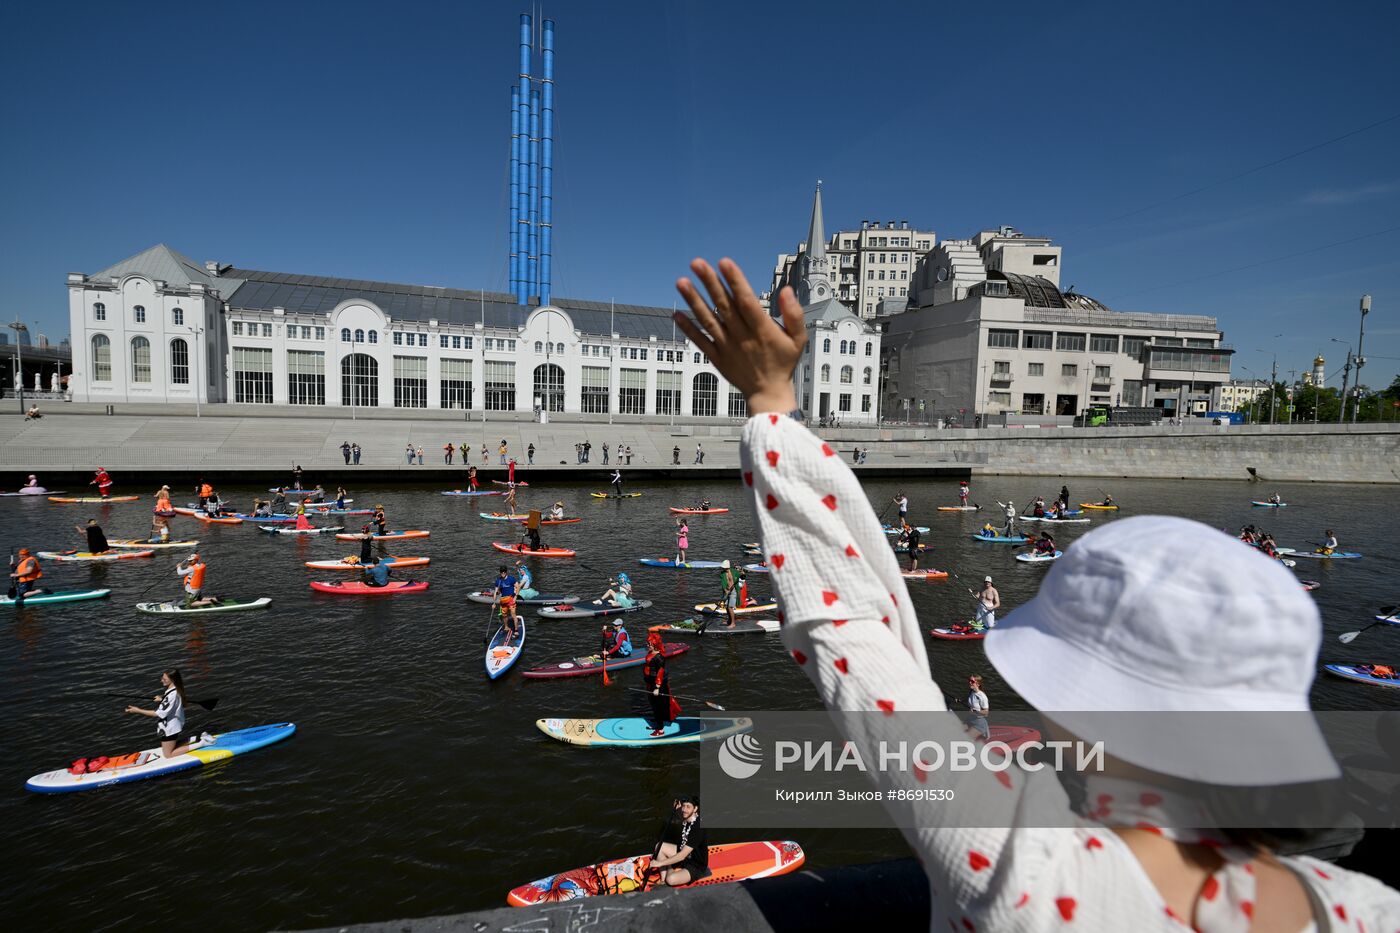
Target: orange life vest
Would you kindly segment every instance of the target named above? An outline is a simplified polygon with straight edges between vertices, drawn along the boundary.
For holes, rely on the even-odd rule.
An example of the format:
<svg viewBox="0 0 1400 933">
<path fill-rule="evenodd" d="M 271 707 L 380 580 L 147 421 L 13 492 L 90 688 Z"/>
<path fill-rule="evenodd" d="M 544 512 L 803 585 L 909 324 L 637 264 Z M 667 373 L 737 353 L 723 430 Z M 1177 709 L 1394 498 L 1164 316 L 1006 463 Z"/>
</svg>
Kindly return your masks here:
<svg viewBox="0 0 1400 933">
<path fill-rule="evenodd" d="M 42 574 L 37 559 L 31 556 L 22 559 L 16 570 L 18 578 L 21 583 L 31 583 L 38 579 Z"/>
<path fill-rule="evenodd" d="M 207 483 L 205 483 L 200 486 L 199 496 L 207 498 L 213 495 L 213 489 L 211 485 Z"/>
<path fill-rule="evenodd" d="M 190 573 L 187 578 L 187 584 L 190 589 L 194 590 L 198 590 L 202 589 L 206 570 L 206 564 L 201 561 L 189 565 Z"/>
</svg>

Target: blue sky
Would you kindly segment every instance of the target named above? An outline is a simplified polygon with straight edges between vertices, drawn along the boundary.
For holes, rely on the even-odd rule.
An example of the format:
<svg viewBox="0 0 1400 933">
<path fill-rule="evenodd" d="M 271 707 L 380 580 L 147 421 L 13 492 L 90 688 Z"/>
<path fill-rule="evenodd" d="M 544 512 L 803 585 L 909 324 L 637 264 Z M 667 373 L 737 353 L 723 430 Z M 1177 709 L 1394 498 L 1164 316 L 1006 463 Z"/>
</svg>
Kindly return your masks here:
<svg viewBox="0 0 1400 933">
<path fill-rule="evenodd" d="M 1359 294 L 1375 296 L 1366 334 L 1367 383 L 1386 385 L 1400 364 L 1400 328 L 1400 118 L 1239 178 L 1234 176 L 1400 113 L 1400 68 L 1391 46 L 1400 26 L 1396 4 L 1175 3 L 1131 11 L 1129 5 L 706 2 L 565 2 L 544 11 L 558 22 L 555 294 L 666 305 L 689 256 L 731 254 L 765 284 L 775 255 L 804 236 L 814 179 L 823 178 L 828 229 L 902 218 L 945 239 L 1006 223 L 1064 244 L 1064 282 L 1116 309 L 1215 314 L 1238 352 L 1236 374 L 1266 373 L 1276 348 L 1281 372 L 1305 368 L 1318 350 L 1338 364 L 1357 334 Z M 46 4 L 8 3 L 0 14 L 0 74 L 4 143 L 0 148 L 0 316 L 36 322 L 51 335 L 67 332 L 65 272 L 90 272 L 160 241 L 192 256 L 256 268 L 505 291 L 509 91 L 516 69 L 516 18 L 525 7 L 512 3 Z"/>
</svg>

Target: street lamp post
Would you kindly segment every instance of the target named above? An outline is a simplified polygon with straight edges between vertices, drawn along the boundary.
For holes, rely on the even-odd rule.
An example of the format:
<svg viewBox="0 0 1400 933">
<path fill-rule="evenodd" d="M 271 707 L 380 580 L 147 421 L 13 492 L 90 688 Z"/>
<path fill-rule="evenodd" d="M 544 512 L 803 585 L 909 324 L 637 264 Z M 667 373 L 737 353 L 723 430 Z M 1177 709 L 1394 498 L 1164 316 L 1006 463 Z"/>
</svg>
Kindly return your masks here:
<svg viewBox="0 0 1400 933">
<path fill-rule="evenodd" d="M 204 385 L 200 374 L 199 363 L 203 348 L 201 336 L 205 329 L 197 325 L 189 325 L 188 329 L 191 333 L 193 338 L 191 352 L 193 357 L 195 382 L 194 383 L 194 393 L 197 419 L 201 416 L 201 410 L 200 395 Z"/>
<path fill-rule="evenodd" d="M 1360 313 L 1360 327 L 1355 360 L 1354 364 L 1356 372 L 1355 389 L 1357 397 L 1353 410 L 1353 425 L 1357 420 L 1361 403 L 1360 389 L 1361 385 L 1361 370 L 1365 363 L 1365 359 L 1363 355 L 1364 331 L 1365 318 L 1371 307 L 1371 295 L 1363 294 L 1360 299 L 1359 307 Z"/>
<path fill-rule="evenodd" d="M 15 383 L 20 412 L 25 413 L 22 361 L 22 345 L 21 334 L 28 331 L 28 326 L 18 320 L 7 325 L 16 332 L 16 360 Z"/>
<path fill-rule="evenodd" d="M 1352 366 L 1353 354 L 1349 344 L 1337 338 L 1330 338 L 1331 341 L 1347 347 L 1347 355 L 1343 369 L 1344 377 L 1339 398 L 1339 411 L 1337 423 L 1341 425 L 1344 421 L 1347 402 L 1347 393 L 1350 373 Z"/>
</svg>

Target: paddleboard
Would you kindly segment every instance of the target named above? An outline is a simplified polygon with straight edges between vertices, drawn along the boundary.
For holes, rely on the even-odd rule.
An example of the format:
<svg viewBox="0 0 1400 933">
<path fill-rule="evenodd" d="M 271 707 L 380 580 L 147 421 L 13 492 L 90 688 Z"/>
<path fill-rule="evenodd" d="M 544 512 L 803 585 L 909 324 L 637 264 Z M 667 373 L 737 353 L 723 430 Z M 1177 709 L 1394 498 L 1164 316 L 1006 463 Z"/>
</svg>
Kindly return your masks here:
<svg viewBox="0 0 1400 933">
<path fill-rule="evenodd" d="M 661 736 L 651 737 L 652 726 L 646 718 L 630 717 L 599 719 L 573 719 L 553 718 L 536 720 L 537 727 L 549 737 L 571 744 L 583 746 L 613 746 L 630 747 L 683 744 L 724 738 L 731 735 L 749 732 L 753 728 L 752 720 L 745 717 L 688 717 L 682 716 L 667 724 Z"/>
<path fill-rule="evenodd" d="M 496 490 L 485 491 L 481 490 L 452 490 L 448 491 L 442 491 L 440 495 L 452 497 L 500 496 L 505 494 L 500 491 Z"/>
<path fill-rule="evenodd" d="M 1095 510 L 1119 510 L 1119 505 L 1107 505 L 1092 503 L 1080 503 L 1081 508 Z"/>
<path fill-rule="evenodd" d="M 494 512 L 490 513 L 486 512 L 478 512 L 479 516 L 485 520 L 494 521 L 524 521 L 528 520 L 528 515 L 522 514 L 515 514 Z"/>
<path fill-rule="evenodd" d="M 571 549 L 552 547 L 543 547 L 537 550 L 532 550 L 523 542 L 519 544 L 512 545 L 501 542 L 492 542 L 492 547 L 497 551 L 528 556 L 541 557 L 572 557 L 576 555 L 576 551 Z"/>
<path fill-rule="evenodd" d="M 535 679 L 548 679 L 585 676 L 602 673 L 605 666 L 600 655 L 595 654 L 526 670 L 520 676 Z M 606 664 L 606 669 L 610 674 L 615 671 L 642 666 L 645 662 L 647 652 L 634 649 L 633 654 L 627 657 L 609 658 Z M 664 656 L 668 659 L 684 653 L 689 650 L 689 645 L 670 643 L 664 643 L 662 649 Z"/>
<path fill-rule="evenodd" d="M 200 767 L 240 755 L 286 739 L 295 733 L 295 723 L 278 723 L 214 735 L 211 742 L 194 742 L 187 753 L 173 758 L 161 758 L 159 747 L 139 753 L 138 763 L 126 767 L 110 768 L 74 775 L 65 768 L 36 775 L 26 782 L 26 790 L 42 793 L 61 793 L 91 790 L 110 785 L 135 781 Z"/>
<path fill-rule="evenodd" d="M 1092 521 L 1088 518 L 1062 518 L 1058 519 L 1049 517 L 1022 516 L 1019 520 L 1027 522 L 1037 522 L 1057 524 L 1068 524 L 1072 523 L 1081 524 L 1086 524 Z"/>
<path fill-rule="evenodd" d="M 703 632 L 699 631 L 701 623 L 691 619 L 665 624 L 650 626 L 648 630 L 666 634 L 689 635 L 718 635 L 763 634 L 780 631 L 780 624 L 776 620 L 736 618 L 734 629 L 728 628 L 724 620 L 711 617 Z"/>
<path fill-rule="evenodd" d="M 881 527 L 886 535 L 899 535 L 902 531 L 902 526 L 897 526 L 886 525 Z M 925 526 L 915 526 L 917 531 L 922 534 L 929 533 L 931 529 Z"/>
<path fill-rule="evenodd" d="M 677 564 L 673 559 L 667 558 L 660 559 L 638 559 L 641 565 L 658 568 L 681 570 L 702 569 L 721 569 L 723 564 L 719 561 L 705 560 L 690 560 Z"/>
<path fill-rule="evenodd" d="M 1301 584 L 1305 591 L 1311 591 L 1320 588 L 1321 584 L 1319 581 L 1300 581 Z"/>
<path fill-rule="evenodd" d="M 272 601 L 270 597 L 262 597 L 254 599 L 218 599 L 211 605 L 185 607 L 182 602 L 145 602 L 136 604 L 136 610 L 150 614 L 192 614 L 238 612 L 266 608 Z"/>
<path fill-rule="evenodd" d="M 261 524 L 274 523 L 293 523 L 296 519 L 296 515 L 281 515 L 261 516 L 249 513 L 231 513 L 231 517 L 241 519 L 247 522 L 253 522 Z M 186 514 L 192 514 L 192 512 L 186 512 Z"/>
<path fill-rule="evenodd" d="M 644 494 L 637 492 L 631 493 L 627 493 L 620 495 L 614 495 L 594 492 L 596 493 L 590 493 L 590 497 L 601 499 L 616 499 L 641 497 Z"/>
<path fill-rule="evenodd" d="M 1015 555 L 1016 560 L 1023 562 L 1046 562 L 1055 560 L 1063 555 L 1063 551 L 1057 550 L 1050 554 L 1044 554 L 1024 553 Z"/>
<path fill-rule="evenodd" d="M 522 616 L 517 622 L 519 629 L 513 642 L 509 645 L 505 645 L 505 630 L 503 626 L 497 629 L 486 649 L 484 659 L 486 673 L 491 680 L 497 679 L 513 666 L 522 652 L 526 636 L 525 622 Z"/>
<path fill-rule="evenodd" d="M 1394 678 L 1375 677 L 1361 670 L 1359 665 L 1328 664 L 1324 666 L 1324 670 L 1336 676 L 1353 681 L 1371 684 L 1377 686 L 1395 688 L 1400 686 L 1400 677 Z"/>
<path fill-rule="evenodd" d="M 970 622 L 947 627 L 939 627 L 931 629 L 929 633 L 932 637 L 947 640 L 982 640 L 986 633 L 984 629 L 974 629 Z"/>
<path fill-rule="evenodd" d="M 315 490 L 313 489 L 308 490 L 306 489 L 297 490 L 284 487 L 272 487 L 266 491 L 270 493 L 276 493 L 280 491 L 287 497 L 295 497 L 308 496 L 314 494 Z"/>
<path fill-rule="evenodd" d="M 713 508 L 706 510 L 687 508 L 670 507 L 669 511 L 676 514 L 697 515 L 724 514 L 730 511 L 728 508 Z"/>
<path fill-rule="evenodd" d="M 374 514 L 374 509 L 352 509 L 318 508 L 309 507 L 305 510 L 309 514 L 326 515 L 356 516 L 361 515 L 370 515 Z"/>
<path fill-rule="evenodd" d="M 110 589 L 98 589 L 59 591 L 39 591 L 26 596 L 24 600 L 24 606 L 41 604 L 54 603 L 72 602 L 104 598 L 110 595 Z M 7 596 L 0 596 L 0 605 L 15 606 L 15 600 Z"/>
<path fill-rule="evenodd" d="M 776 602 L 760 603 L 753 602 L 741 608 L 737 606 L 734 611 L 736 616 L 755 614 L 771 611 L 777 608 Z M 726 615 L 726 609 L 719 603 L 707 603 L 694 606 L 695 610 L 706 615 Z"/>
<path fill-rule="evenodd" d="M 1276 503 L 1270 502 L 1252 501 L 1250 505 L 1258 507 L 1272 507 L 1277 508 L 1282 507 L 1286 507 L 1289 503 Z"/>
<path fill-rule="evenodd" d="M 346 558 L 339 560 L 321 560 L 304 562 L 304 567 L 321 570 L 362 571 L 374 564 L 360 564 L 357 558 Z M 389 565 L 391 569 L 396 569 L 428 565 L 431 558 L 423 557 L 393 557 Z"/>
<path fill-rule="evenodd" d="M 630 858 L 611 860 L 546 877 L 515 888 L 506 897 L 512 907 L 574 900 L 580 898 L 651 890 L 658 886 L 660 874 L 648 872 L 652 856 L 648 854 Z M 708 847 L 707 861 L 711 874 L 682 888 L 696 887 L 783 875 L 799 869 L 805 861 L 805 855 L 798 843 L 786 841 L 764 841 L 722 844 Z"/>
<path fill-rule="evenodd" d="M 1391 615 L 1377 615 L 1373 617 L 1376 621 L 1394 625 L 1400 625 L 1400 614 L 1393 614 Z"/>
<path fill-rule="evenodd" d="M 905 545 L 900 545 L 890 542 L 895 553 L 909 553 L 909 548 Z M 919 553 L 923 553 L 929 550 L 931 546 L 921 543 L 917 549 Z"/>
<path fill-rule="evenodd" d="M 967 512 L 980 510 L 980 506 L 962 506 L 950 507 L 946 506 L 944 507 L 937 507 L 937 511 L 944 512 Z"/>
<path fill-rule="evenodd" d="M 29 491 L 8 492 L 0 493 L 0 497 L 9 497 L 24 498 L 48 496 L 58 496 L 63 495 L 66 491 L 58 490 L 50 490 L 40 487 L 38 488 L 33 488 Z"/>
<path fill-rule="evenodd" d="M 337 581 L 331 582 L 313 581 L 309 585 L 314 591 L 346 595 L 384 596 L 425 591 L 430 584 L 423 581 L 391 581 L 384 587 L 371 587 L 360 581 Z"/>
<path fill-rule="evenodd" d="M 969 537 L 976 541 L 987 543 L 1021 544 L 1028 543 L 1030 539 L 1024 536 L 1009 537 L 999 536 L 994 536 L 990 537 L 977 534 L 970 534 Z"/>
<path fill-rule="evenodd" d="M 125 496 L 114 496 L 106 498 L 98 497 L 63 497 L 51 495 L 47 497 L 49 501 L 60 503 L 70 503 L 97 504 L 138 501 L 140 497 L 135 495 Z"/>
<path fill-rule="evenodd" d="M 527 599 L 517 595 L 516 600 L 518 605 L 559 605 L 578 603 L 581 597 L 570 595 L 540 595 Z M 491 604 L 496 601 L 492 591 L 474 591 L 467 594 L 466 598 L 474 602 Z"/>
<path fill-rule="evenodd" d="M 405 530 L 389 532 L 384 534 L 372 534 L 372 540 L 411 539 L 429 538 L 430 532 L 426 530 Z M 335 537 L 339 540 L 361 540 L 361 533 L 338 533 Z"/>
<path fill-rule="evenodd" d="M 526 481 L 515 481 L 515 482 L 492 479 L 491 482 L 496 485 L 522 487 L 528 487 L 530 484 Z"/>
<path fill-rule="evenodd" d="M 651 607 L 653 602 L 646 600 L 637 600 L 631 607 L 619 607 L 597 600 L 572 604 L 546 606 L 537 611 L 540 617 L 558 619 L 602 617 L 637 611 Z"/>
<path fill-rule="evenodd" d="M 926 580 L 945 579 L 949 576 L 948 572 L 932 569 L 927 570 L 907 570 L 901 571 L 901 575 L 907 579 L 921 579 Z"/>
<path fill-rule="evenodd" d="M 334 526 L 304 529 L 288 528 L 282 528 L 270 526 L 259 526 L 259 530 L 266 532 L 275 534 L 294 535 L 310 535 L 339 532 L 344 530 L 344 526 Z"/>
<path fill-rule="evenodd" d="M 217 517 L 198 512 L 194 512 L 190 516 L 206 523 L 216 524 L 239 525 L 243 523 L 243 519 L 231 516 L 225 517 Z"/>
<path fill-rule="evenodd" d="M 765 574 L 770 572 L 768 565 L 761 563 L 750 563 L 742 565 L 744 570 L 751 573 L 763 573 Z"/>
<path fill-rule="evenodd" d="M 148 549 L 142 550 L 128 550 L 97 553 L 71 551 L 63 552 L 41 551 L 37 552 L 38 558 L 62 562 L 105 562 L 130 559 L 154 557 L 154 550 Z"/>
<path fill-rule="evenodd" d="M 115 549 L 156 549 L 194 548 L 200 543 L 196 540 L 172 540 L 163 542 L 158 539 L 151 541 L 134 539 L 116 540 L 109 539 L 109 545 Z"/>
<path fill-rule="evenodd" d="M 1334 559 L 1344 560 L 1353 559 L 1360 559 L 1364 556 L 1359 552 L 1335 551 L 1330 554 L 1325 554 L 1314 552 L 1306 552 L 1298 550 L 1294 550 L 1288 553 L 1291 558 L 1301 558 L 1327 560 Z M 1282 548 L 1279 553 L 1283 553 Z"/>
</svg>

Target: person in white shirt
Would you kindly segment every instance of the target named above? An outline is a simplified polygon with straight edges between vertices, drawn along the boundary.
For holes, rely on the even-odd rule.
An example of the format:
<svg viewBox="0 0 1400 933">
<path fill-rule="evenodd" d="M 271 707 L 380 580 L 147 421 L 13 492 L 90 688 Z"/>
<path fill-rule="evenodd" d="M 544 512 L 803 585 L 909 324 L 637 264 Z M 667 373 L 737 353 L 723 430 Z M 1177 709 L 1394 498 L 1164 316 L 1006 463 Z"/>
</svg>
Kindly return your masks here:
<svg viewBox="0 0 1400 933">
<path fill-rule="evenodd" d="M 1080 538 L 1048 572 L 1037 596 L 1009 615 L 984 641 L 987 658 L 1008 686 L 1064 734 L 1093 737 L 1112 727 L 1110 761 L 1083 799 L 1097 808 L 1074 804 L 1053 771 L 880 769 L 867 771 L 929 878 L 930 927 L 1021 933 L 1058 930 L 1215 933 L 1395 930 L 1400 893 L 1365 875 L 1305 856 L 1276 855 L 1263 831 L 1202 826 L 1200 799 L 1181 793 L 1183 783 L 1280 787 L 1334 779 L 1342 773 L 1308 710 L 1322 632 L 1319 609 L 1280 564 L 1199 523 L 1168 516 L 1139 516 L 1109 523 Z M 709 300 L 685 277 L 676 284 L 690 311 L 673 319 L 746 400 L 751 416 L 741 434 L 741 471 L 786 621 L 780 632 L 786 648 L 817 688 L 834 717 L 865 762 L 878 761 L 882 746 L 914 736 L 941 744 L 967 740 L 953 717 L 920 717 L 918 727 L 900 713 L 947 710 L 943 692 L 931 675 L 926 641 L 893 551 L 851 468 L 789 414 L 797 409 L 792 377 L 808 338 L 801 307 L 790 287 L 777 293 L 778 318 L 770 317 L 736 263 L 691 262 Z M 1094 717 L 1103 711 L 1192 712 L 1201 732 L 1142 728 L 1141 717 Z M 1256 711 L 1290 715 L 1286 742 L 1256 726 L 1231 725 L 1229 714 Z M 980 800 L 994 802 L 1008 822 L 947 825 Z M 958 806 L 911 809 L 908 796 L 937 786 L 955 793 Z M 1027 808 L 1063 814 L 1053 825 L 1017 818 Z M 1142 569 L 1171 565 L 1170 576 Z"/>
<path fill-rule="evenodd" d="M 144 709 L 133 705 L 126 708 L 126 713 L 142 715 L 158 719 L 157 734 L 160 741 L 162 758 L 170 758 L 185 754 L 188 750 L 191 739 L 185 735 L 184 692 L 182 678 L 178 669 L 171 669 L 161 674 L 163 692 L 152 699 L 159 705 L 154 709 Z"/>
<path fill-rule="evenodd" d="M 1008 537 L 1015 537 L 1015 532 L 1016 522 L 1018 514 L 1013 502 L 1001 503 L 999 500 L 997 505 L 1003 509 L 1006 521 L 1003 531 L 1003 536 Z"/>
<path fill-rule="evenodd" d="M 981 734 L 984 739 L 991 738 L 987 716 L 990 710 L 989 700 L 982 690 L 982 678 L 978 675 L 970 675 L 969 680 L 969 690 L 966 702 L 970 713 L 969 726 Z"/>
</svg>

